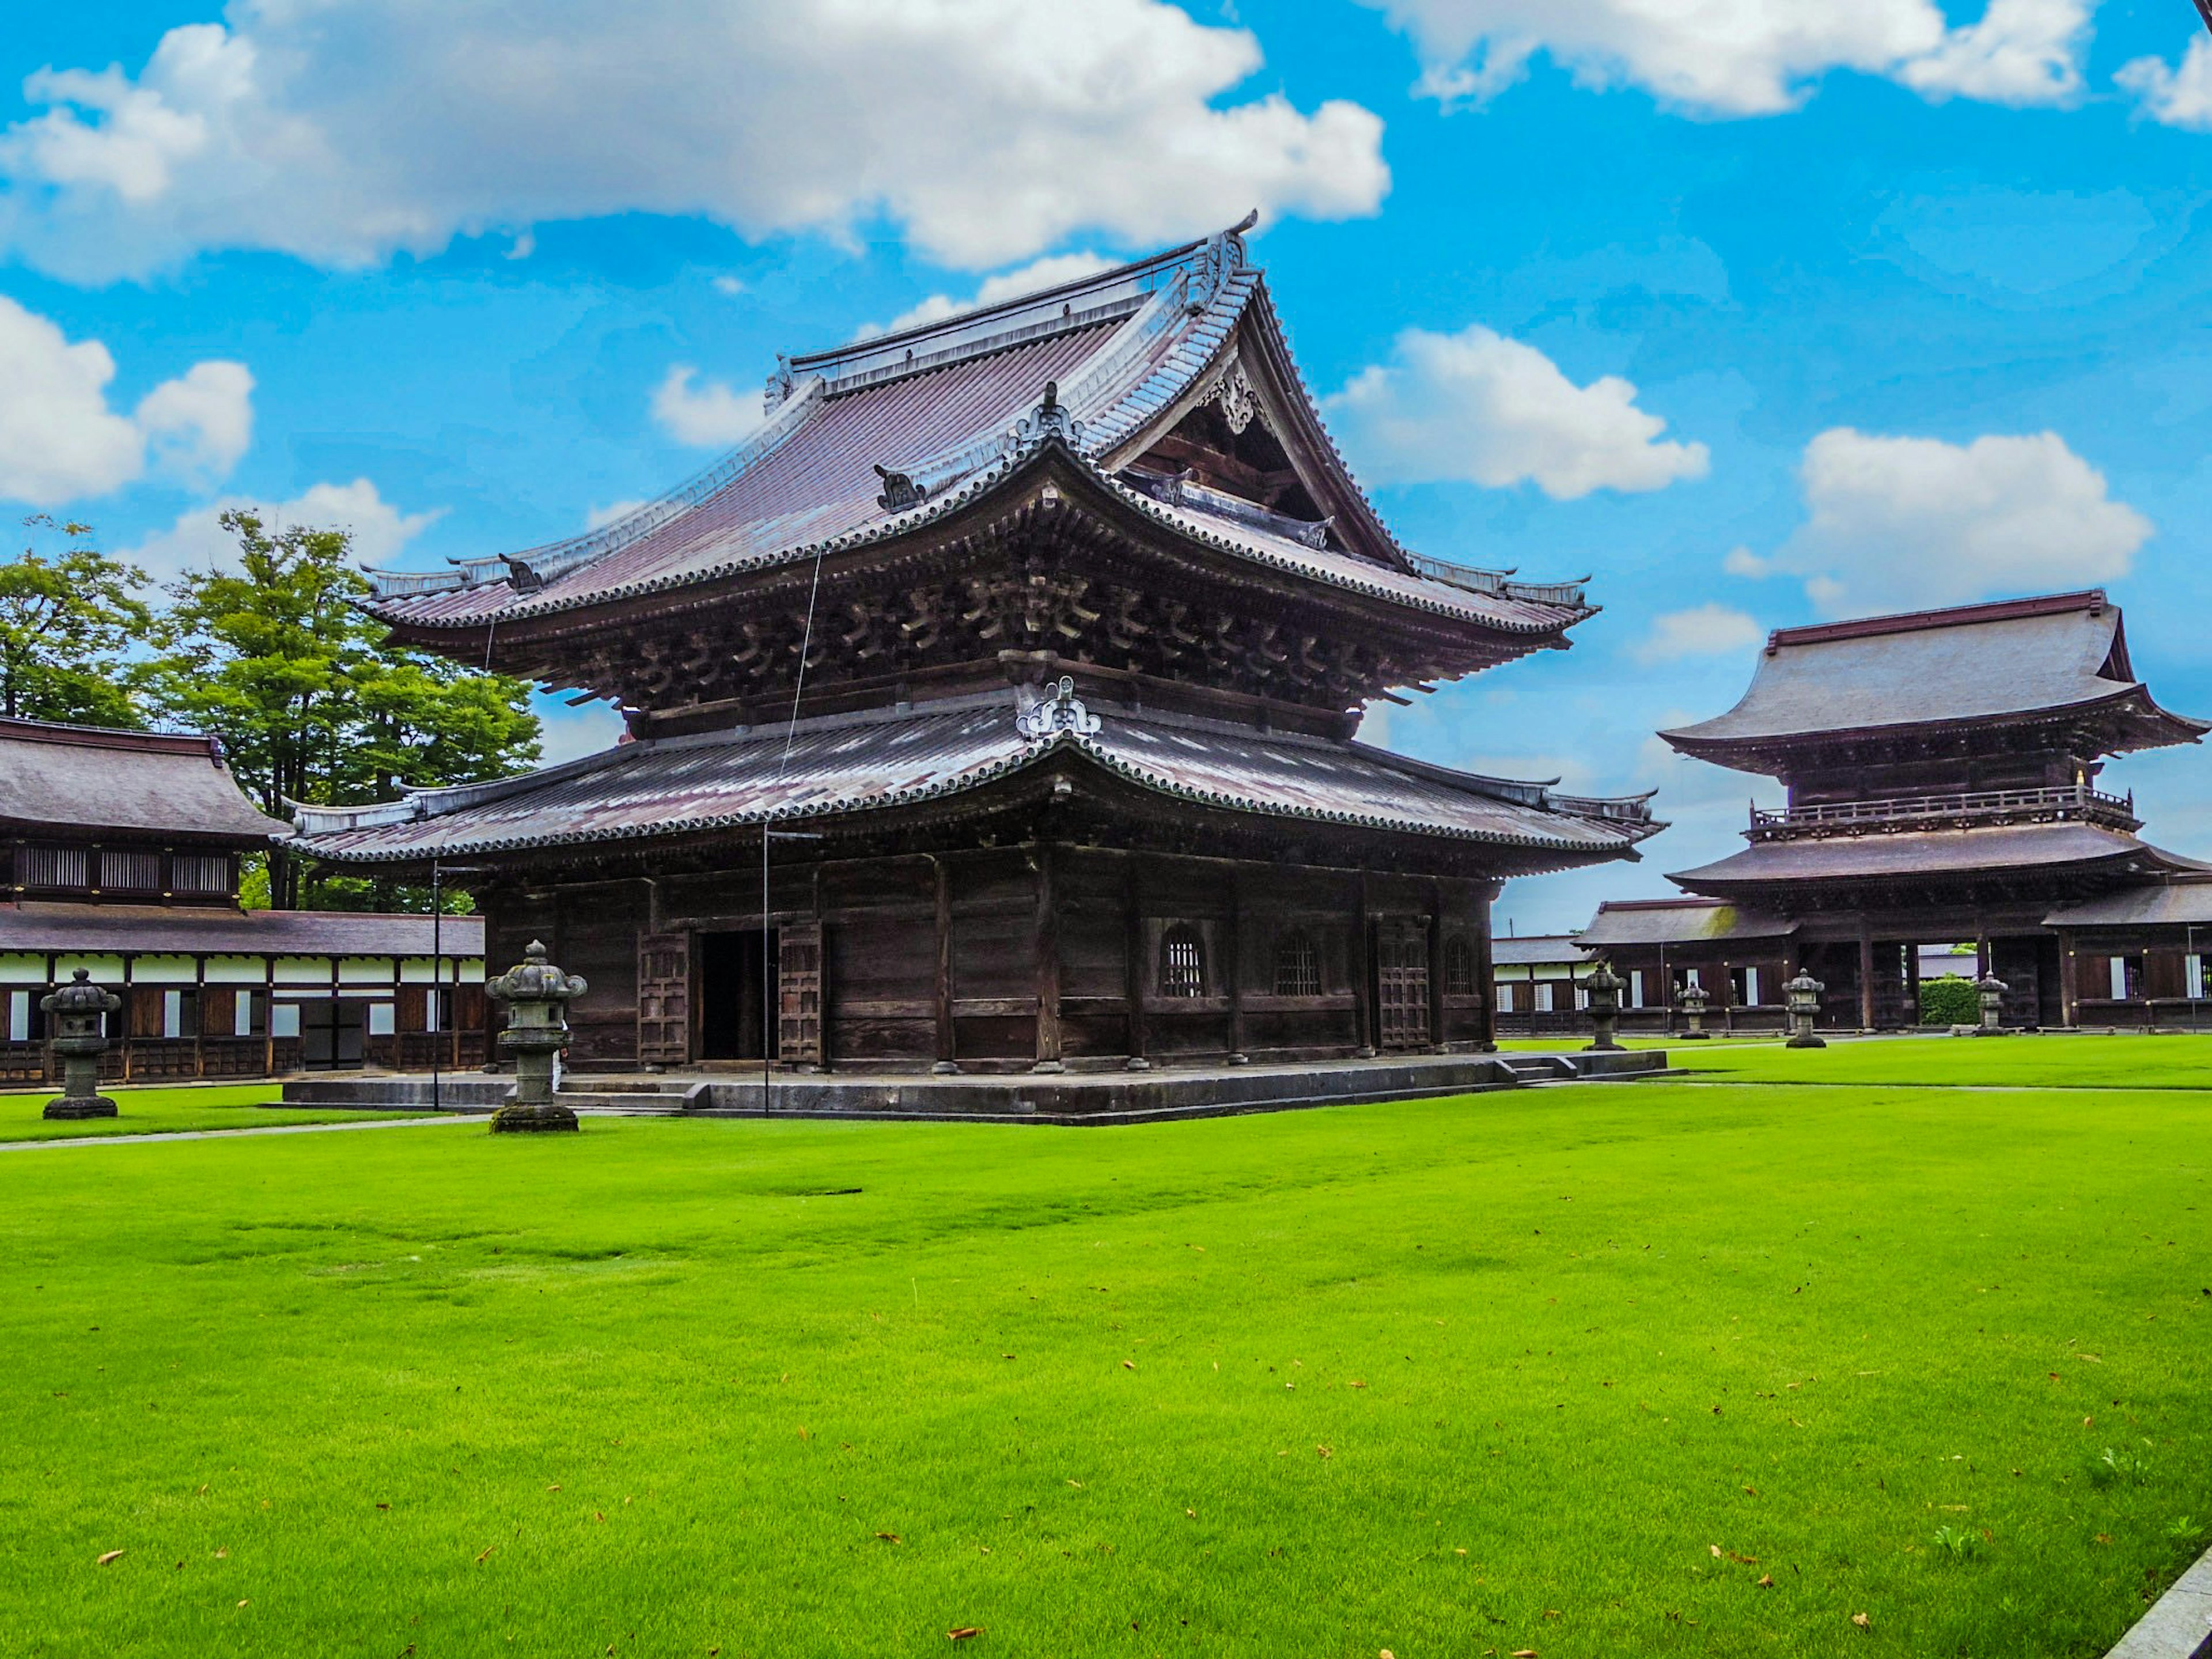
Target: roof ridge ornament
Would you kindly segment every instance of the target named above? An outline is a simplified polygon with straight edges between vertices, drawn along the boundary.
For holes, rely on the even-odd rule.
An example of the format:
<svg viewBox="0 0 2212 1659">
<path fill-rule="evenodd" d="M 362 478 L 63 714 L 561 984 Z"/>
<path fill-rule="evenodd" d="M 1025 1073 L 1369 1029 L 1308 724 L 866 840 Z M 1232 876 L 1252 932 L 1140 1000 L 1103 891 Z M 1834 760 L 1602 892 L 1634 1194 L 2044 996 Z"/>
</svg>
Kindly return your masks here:
<svg viewBox="0 0 2212 1659">
<path fill-rule="evenodd" d="M 768 378 L 763 393 L 763 414 L 772 415 L 792 394 L 796 383 L 790 359 L 787 354 L 778 352 L 776 356 L 776 370 Z"/>
<path fill-rule="evenodd" d="M 1084 435 L 1084 423 L 1073 416 L 1066 406 L 1059 401 L 1056 380 L 1047 380 L 1040 403 L 1018 419 L 1010 431 L 1008 449 L 1024 449 L 1048 436 L 1057 438 L 1071 447 L 1080 447 Z"/>
<path fill-rule="evenodd" d="M 926 484 L 917 483 L 910 474 L 875 464 L 873 469 L 884 485 L 878 498 L 878 504 L 888 512 L 899 513 L 923 504 L 930 493 Z"/>
<path fill-rule="evenodd" d="M 1063 732 L 1079 737 L 1095 735 L 1103 726 L 1098 716 L 1091 713 L 1076 696 L 1073 678 L 1063 675 L 1048 695 L 1038 698 L 1017 716 L 1017 726 L 1022 736 L 1033 743 L 1048 742 Z"/>
<path fill-rule="evenodd" d="M 1248 264 L 1243 236 L 1259 222 L 1256 207 L 1233 226 L 1208 239 L 1192 267 L 1187 284 L 1186 309 L 1193 316 L 1204 311 L 1217 297 L 1228 279 Z"/>
</svg>

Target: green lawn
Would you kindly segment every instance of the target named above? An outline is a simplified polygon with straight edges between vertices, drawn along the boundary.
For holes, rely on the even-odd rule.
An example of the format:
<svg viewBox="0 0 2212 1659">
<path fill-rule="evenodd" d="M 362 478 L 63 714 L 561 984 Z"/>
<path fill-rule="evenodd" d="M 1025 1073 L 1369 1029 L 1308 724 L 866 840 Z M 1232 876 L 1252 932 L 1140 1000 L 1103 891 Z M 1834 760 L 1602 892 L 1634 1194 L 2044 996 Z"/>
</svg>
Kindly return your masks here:
<svg viewBox="0 0 2212 1659">
<path fill-rule="evenodd" d="M 113 1118 L 49 1121 L 41 1117 L 46 1103 L 60 1094 L 58 1088 L 0 1094 L 0 1142 L 66 1139 L 86 1135 L 119 1135 L 259 1127 L 279 1124 L 321 1123 L 423 1115 L 419 1113 L 366 1113 L 356 1110 L 273 1109 L 269 1103 L 281 1099 L 281 1085 L 269 1081 L 231 1085 L 125 1088 L 109 1085 L 102 1091 L 117 1103 L 119 1113 Z"/>
<path fill-rule="evenodd" d="M 1832 1040 L 1825 1050 L 1792 1050 L 1775 1038 L 1760 1044 L 1676 1042 L 1667 1046 L 1675 1065 L 1704 1074 L 1772 1082 L 2029 1087 L 2212 1089 L 2212 1040 L 2174 1034 L 2015 1034 L 1993 1038 L 1941 1036 Z"/>
<path fill-rule="evenodd" d="M 495 1138 L 470 1127 L 27 1151 L 0 1157 L 0 1652 L 42 1655 L 921 1655 L 977 1626 L 966 1652 L 1030 1655 L 1498 1656 L 2100 1654 L 2206 1540 L 2177 1522 L 2212 1518 L 2212 1097 L 2179 1091 L 2006 1092 L 1690 1083 L 1554 1090 L 1124 1129 L 597 1119 L 580 1136 Z"/>
</svg>

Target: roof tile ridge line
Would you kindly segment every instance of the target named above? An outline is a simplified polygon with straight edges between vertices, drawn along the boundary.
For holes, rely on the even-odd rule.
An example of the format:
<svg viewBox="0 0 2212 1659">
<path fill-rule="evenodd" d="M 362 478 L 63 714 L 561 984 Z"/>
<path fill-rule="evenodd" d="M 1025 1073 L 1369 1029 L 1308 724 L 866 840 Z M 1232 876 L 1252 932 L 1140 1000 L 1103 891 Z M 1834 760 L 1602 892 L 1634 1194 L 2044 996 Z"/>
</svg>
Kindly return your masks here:
<svg viewBox="0 0 2212 1659">
<path fill-rule="evenodd" d="M 848 356 L 871 355 L 909 338 L 921 338 L 933 333 L 955 332 L 999 314 L 1012 314 L 1081 292 L 1106 289 L 1186 261 L 1202 250 L 1212 238 L 1207 236 L 1075 279 L 986 305 L 975 306 L 939 319 L 854 341 L 817 352 L 796 354 L 787 360 L 793 368 L 817 370 Z"/>
<path fill-rule="evenodd" d="M 425 820 L 517 794 L 546 783 L 561 781 L 604 769 L 619 760 L 648 750 L 649 744 L 624 744 L 542 768 L 469 784 L 420 788 L 404 787 L 400 800 L 349 806 L 321 805 L 286 799 L 285 805 L 293 811 L 295 838 Z M 335 820 L 326 826 L 307 830 L 306 821 L 314 818 Z"/>
<path fill-rule="evenodd" d="M 1322 412 L 1321 400 L 1315 395 L 1291 346 L 1288 333 L 1263 279 L 1255 285 L 1255 297 L 1261 301 L 1262 314 L 1281 347 L 1280 356 L 1288 371 L 1291 386 L 1306 404 L 1316 429 L 1360 505 L 1388 544 L 1399 554 L 1411 574 L 1422 574 L 1419 566 L 1424 559 L 1445 567 L 1454 563 L 1431 555 L 1416 555 L 1399 539 L 1348 462 Z M 1458 567 L 1497 578 L 1504 595 L 1533 603 L 1562 603 L 1544 594 L 1540 590 L 1576 588 L 1576 598 L 1562 606 L 1583 611 L 1585 620 L 1600 608 L 1589 604 L 1583 591 L 1589 580 L 1543 584 L 1516 583 L 1510 573 L 1479 566 Z"/>
<path fill-rule="evenodd" d="M 1171 526 L 1189 538 L 1227 550 L 1243 557 L 1391 603 L 1441 613 L 1446 607 L 1425 595 L 1402 593 L 1330 568 L 1313 568 L 1264 547 L 1247 543 L 1192 520 L 1195 510 L 1172 507 L 1123 484 L 1088 456 L 1070 450 L 1073 459 L 1127 504 Z M 1491 616 L 1485 619 L 1502 631 L 1535 634 L 1559 633 L 1574 623 L 1546 623 Z M 1451 586 L 1413 573 L 1372 567 L 1352 556 L 1336 555 L 1387 574 L 1433 586 Z M 1544 601 L 1512 598 L 1505 602 L 1534 605 Z M 1453 590 L 1480 598 L 1498 599 L 1467 589 Z M 1331 549 L 1306 550 L 1328 555 Z"/>
<path fill-rule="evenodd" d="M 1882 723 L 1871 726 L 1827 726 L 1797 731 L 1702 734 L 1699 728 L 1728 719 L 1750 701 L 1750 690 L 1724 713 L 1688 726 L 1658 730 L 1655 734 L 1675 745 L 1677 738 L 1698 744 L 1747 746 L 1842 738 L 1846 734 L 1865 731 L 1889 736 L 2002 723 L 2027 724 L 2057 721 L 2126 699 L 2140 692 L 2156 714 L 2182 724 L 2199 726 L 2212 732 L 2212 724 L 2175 713 L 2157 703 L 2145 683 L 2100 681 L 2112 690 L 2069 702 L 2036 705 L 2028 708 L 1940 716 L 1930 720 Z M 2142 749 L 2110 750 L 2114 754 L 2141 753 Z"/>
<path fill-rule="evenodd" d="M 637 595 L 697 586 L 735 574 L 807 562 L 818 550 L 825 556 L 864 548 L 906 532 L 969 503 L 1058 437 L 1047 433 L 957 483 L 948 494 L 899 514 L 763 555 L 732 559 L 696 570 L 672 572 L 586 593 L 518 595 L 518 602 L 497 610 L 456 617 L 398 617 L 398 621 L 429 628 L 477 628 L 490 621 L 532 618 Z M 1091 459 L 1062 442 L 1061 451 L 1116 497 L 1206 544 L 1391 603 L 1443 614 L 1447 607 L 1423 595 L 1401 593 L 1330 569 L 1317 570 L 1179 519 L 1166 507 L 1121 484 Z M 1555 635 L 1573 623 L 1541 623 L 1489 615 L 1486 620 L 1503 632 Z M 1376 567 L 1379 574 L 1443 586 L 1408 573 Z M 1540 599 L 1514 599 L 1513 603 L 1540 605 Z"/>
<path fill-rule="evenodd" d="M 1189 291 L 1188 260 L 1184 260 L 1158 288 L 1097 346 L 1055 390 L 1056 401 L 1073 415 L 1157 337 L 1170 330 Z M 927 500 L 1010 452 L 1013 430 L 1002 416 L 942 449 L 921 463 L 902 469 Z M 1118 405 L 1108 405 L 1097 418 L 1103 421 Z M 1078 421 L 1078 434 L 1092 422 Z M 1078 447 L 1088 448 L 1079 434 Z"/>
<path fill-rule="evenodd" d="M 136 749 L 146 753 L 170 753 L 202 758 L 220 758 L 210 746 L 217 740 L 212 732 L 194 730 L 168 731 L 116 727 L 42 720 L 29 716 L 0 716 L 0 741 L 13 739 L 61 745 L 75 744 L 86 748 Z M 120 738 L 125 742 L 110 744 L 95 739 Z M 178 744 L 191 746 L 179 748 L 160 746 Z"/>
<path fill-rule="evenodd" d="M 1632 806 L 1647 803 L 1659 793 L 1656 789 L 1637 794 L 1615 797 L 1589 797 L 1552 793 L 1559 779 L 1540 781 L 1503 778 L 1473 773 L 1407 756 L 1350 738 L 1346 744 L 1364 753 L 1421 775 L 1462 787 L 1473 785 L 1507 790 L 1534 790 L 1540 799 L 1534 803 L 1516 801 L 1512 795 L 1496 795 L 1492 798 L 1562 812 L 1567 816 L 1595 816 L 1610 823 L 1639 823 L 1601 811 L 1588 815 L 1573 811 L 1575 805 L 1588 804 L 1601 809 L 1607 805 Z M 1487 794 L 1489 790 L 1478 787 L 1473 792 Z"/>
<path fill-rule="evenodd" d="M 896 361 L 827 382 L 827 395 L 842 398 L 1006 353 L 1012 349 L 1117 323 L 1140 310 L 1143 302 L 1133 296 L 1063 317 L 1054 317 L 922 356 Z"/>
<path fill-rule="evenodd" d="M 1129 386 L 1115 402 L 1103 408 L 1089 424 L 1100 433 L 1124 418 L 1132 425 L 1140 424 L 1146 411 L 1131 407 L 1134 400 L 1165 381 L 1184 388 L 1201 383 L 1234 349 L 1233 331 L 1261 286 L 1261 270 L 1257 265 L 1241 264 L 1223 276 L 1195 316 L 1185 311 L 1183 335 L 1192 339 L 1209 329 L 1219 329 L 1221 337 L 1211 352 L 1187 374 L 1171 366 L 1176 350 L 1171 349 L 1157 366 Z M 1175 288 L 1182 289 L 1182 305 L 1188 306 L 1192 269 L 1186 267 Z M 1127 432 L 1115 432 L 1107 445 L 1118 444 Z M 1102 380 L 1107 368 L 1120 368 L 1121 364 L 1098 364 Z M 1092 388 L 1079 386 L 1079 393 L 1088 395 Z M 1079 396 L 1070 396 L 1071 407 L 1081 400 Z"/>
<path fill-rule="evenodd" d="M 1401 833 L 1439 835 L 1454 838 L 1510 845 L 1548 846 L 1567 850 L 1583 846 L 1561 837 L 1534 835 L 1517 838 L 1504 832 L 1486 832 L 1455 827 L 1435 828 L 1407 823 L 1374 814 L 1292 804 L 1261 802 L 1221 790 L 1188 784 L 1152 772 L 1139 762 L 1117 753 L 1095 736 L 1064 732 L 1055 734 L 1054 743 L 1037 745 L 1040 755 L 1062 743 L 1076 747 L 1114 772 L 1159 793 L 1267 816 L 1300 817 Z"/>
<path fill-rule="evenodd" d="M 1778 628 L 1770 632 L 1769 652 L 1782 646 L 1836 642 L 1856 638 L 1876 637 L 2082 611 L 2094 615 L 2108 610 L 2118 618 L 2119 611 L 2101 587 L 1873 616 Z"/>
</svg>

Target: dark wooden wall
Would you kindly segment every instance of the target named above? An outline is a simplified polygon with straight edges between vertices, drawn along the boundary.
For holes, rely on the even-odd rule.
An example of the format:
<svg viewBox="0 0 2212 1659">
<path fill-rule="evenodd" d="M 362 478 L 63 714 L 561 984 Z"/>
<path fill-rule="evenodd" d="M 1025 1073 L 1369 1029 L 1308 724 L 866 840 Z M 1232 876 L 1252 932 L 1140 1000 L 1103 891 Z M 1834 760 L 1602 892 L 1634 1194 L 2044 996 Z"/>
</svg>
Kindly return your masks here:
<svg viewBox="0 0 2212 1659">
<path fill-rule="evenodd" d="M 965 1071 L 1015 1070 L 1055 1060 L 1074 1068 L 1121 1066 L 1133 1054 L 1162 1064 L 1325 1058 L 1362 1053 L 1382 1041 L 1373 1010 L 1373 933 L 1386 927 L 1423 940 L 1433 966 L 1424 1048 L 1475 1049 L 1486 1042 L 1489 886 L 1480 881 L 1401 877 L 1046 844 L 776 866 L 769 884 L 772 926 L 821 925 L 825 963 L 824 1061 L 833 1067 L 915 1070 L 951 1062 Z M 761 925 L 760 875 L 757 867 L 485 890 L 489 971 L 502 972 L 536 939 L 590 988 L 571 1007 L 571 1065 L 584 1070 L 637 1064 L 641 939 L 757 932 Z M 1160 963 L 1170 929 L 1190 928 L 1202 944 L 1203 994 L 1164 995 Z M 1277 988 L 1279 955 L 1294 933 L 1313 945 L 1321 981 L 1318 994 L 1286 994 Z M 1443 982 L 1444 953 L 1458 942 L 1476 964 L 1469 988 L 1454 992 Z M 694 947 L 690 1057 L 700 1058 L 700 951 Z"/>
</svg>

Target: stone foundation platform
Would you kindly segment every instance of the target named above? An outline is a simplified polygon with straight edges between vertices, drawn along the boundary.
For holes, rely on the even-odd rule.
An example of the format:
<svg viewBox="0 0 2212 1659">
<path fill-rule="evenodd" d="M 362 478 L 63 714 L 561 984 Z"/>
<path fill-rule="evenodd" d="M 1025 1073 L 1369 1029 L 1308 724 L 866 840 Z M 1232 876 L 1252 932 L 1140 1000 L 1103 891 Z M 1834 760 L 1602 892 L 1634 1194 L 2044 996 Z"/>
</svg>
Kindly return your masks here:
<svg viewBox="0 0 2212 1659">
<path fill-rule="evenodd" d="M 618 1077 L 570 1074 L 558 1099 L 578 1111 L 701 1116 L 852 1118 L 1093 1125 L 1179 1119 L 1433 1097 L 1564 1082 L 1632 1079 L 1658 1076 L 1668 1069 L 1663 1051 L 1419 1055 L 1284 1065 L 987 1076 L 893 1075 L 862 1073 L 776 1073 L 765 1102 L 759 1073 L 732 1069 Z M 425 1077 L 297 1079 L 284 1085 L 284 1104 L 384 1110 L 430 1106 L 432 1088 Z M 438 1096 L 441 1110 L 488 1114 L 504 1103 L 513 1085 L 509 1079 L 477 1074 L 442 1079 Z"/>
</svg>

